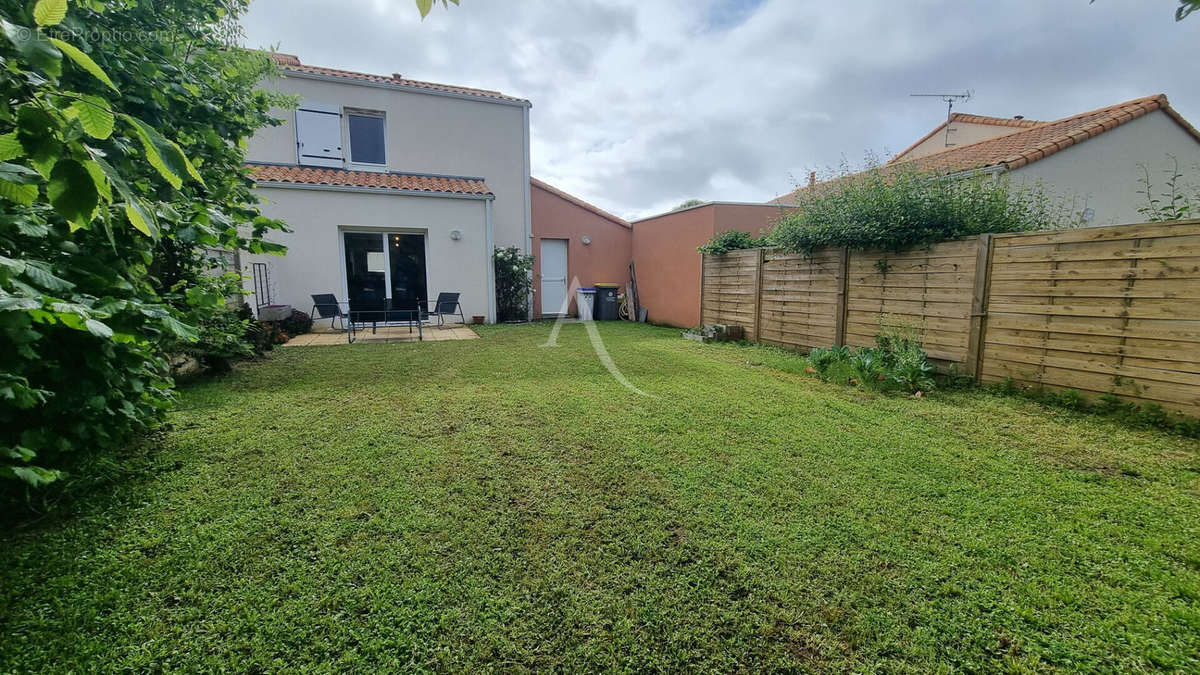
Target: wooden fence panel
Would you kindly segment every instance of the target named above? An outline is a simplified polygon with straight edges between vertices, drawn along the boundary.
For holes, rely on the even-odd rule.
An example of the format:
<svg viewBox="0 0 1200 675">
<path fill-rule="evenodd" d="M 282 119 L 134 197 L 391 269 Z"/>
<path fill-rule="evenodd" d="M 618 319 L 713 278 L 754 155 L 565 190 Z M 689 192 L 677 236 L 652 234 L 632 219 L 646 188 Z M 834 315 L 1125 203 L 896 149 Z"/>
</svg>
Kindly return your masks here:
<svg viewBox="0 0 1200 675">
<path fill-rule="evenodd" d="M 987 382 L 1011 378 L 1016 384 L 1052 390 L 1074 389 L 1086 394 L 1112 393 L 1134 402 L 1151 402 L 1192 415 L 1200 415 L 1200 223 L 1194 221 L 1174 224 L 1144 224 L 995 236 L 991 285 L 987 303 L 987 326 L 982 358 L 982 379 Z"/>
<path fill-rule="evenodd" d="M 841 249 L 823 249 L 810 258 L 773 249 L 756 249 L 703 258 L 701 316 L 704 324 L 723 323 L 743 326 L 749 338 L 782 346 L 805 349 L 836 344 L 871 346 L 884 315 L 920 327 L 930 358 L 958 365 L 984 382 L 1011 378 L 1018 384 L 1052 390 L 1071 388 L 1090 395 L 1112 393 L 1132 401 L 1154 403 L 1200 417 L 1200 220 L 974 237 L 898 254 L 846 253 Z"/>
<path fill-rule="evenodd" d="M 926 351 L 932 359 L 964 365 L 969 361 L 972 306 L 979 246 L 978 236 L 967 239 L 936 244 L 928 248 L 900 253 L 852 252 L 849 257 L 849 275 L 845 343 L 854 346 L 873 346 L 883 317 L 915 326 L 921 330 Z"/>
<path fill-rule="evenodd" d="M 766 249 L 764 253 L 759 314 L 759 341 L 794 348 L 814 348 L 834 344 L 837 339 L 839 300 L 844 275 L 842 249 L 823 249 L 810 258 L 776 249 Z"/>
<path fill-rule="evenodd" d="M 749 338 L 755 336 L 757 309 L 757 280 L 759 273 L 759 253 L 757 249 L 730 252 L 721 256 L 704 255 L 702 264 L 701 324 L 724 324 L 742 326 Z"/>
</svg>

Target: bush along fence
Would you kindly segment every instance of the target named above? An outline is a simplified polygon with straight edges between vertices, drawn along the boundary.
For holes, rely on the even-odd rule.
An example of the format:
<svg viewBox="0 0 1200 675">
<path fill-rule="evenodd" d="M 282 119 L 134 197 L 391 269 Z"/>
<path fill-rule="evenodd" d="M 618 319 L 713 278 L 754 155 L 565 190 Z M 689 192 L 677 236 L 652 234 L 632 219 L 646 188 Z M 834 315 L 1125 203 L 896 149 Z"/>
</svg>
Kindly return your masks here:
<svg viewBox="0 0 1200 675">
<path fill-rule="evenodd" d="M 857 252 L 839 248 L 821 248 L 808 257 L 768 247 L 704 256 L 702 271 L 701 323 L 741 325 L 748 339 L 802 350 L 833 345 L 871 346 L 883 315 L 921 326 L 923 344 L 931 359 L 987 383 L 1010 380 L 1016 386 L 1055 391 L 1070 389 L 1093 395 L 1113 394 L 1135 403 L 1151 403 L 1200 418 L 1200 220 L 976 236 L 900 253 Z"/>
</svg>

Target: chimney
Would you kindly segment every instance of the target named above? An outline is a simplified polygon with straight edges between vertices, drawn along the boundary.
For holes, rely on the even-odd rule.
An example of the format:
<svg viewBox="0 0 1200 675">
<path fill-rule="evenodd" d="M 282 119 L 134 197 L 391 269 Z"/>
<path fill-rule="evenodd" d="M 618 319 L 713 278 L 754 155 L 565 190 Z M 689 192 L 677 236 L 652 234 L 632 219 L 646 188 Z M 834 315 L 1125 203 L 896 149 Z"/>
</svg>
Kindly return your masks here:
<svg viewBox="0 0 1200 675">
<path fill-rule="evenodd" d="M 404 79 L 402 75 L 399 73 L 395 73 L 395 71 L 392 75 L 392 79 L 396 80 L 400 80 Z"/>
<path fill-rule="evenodd" d="M 808 184 L 810 188 L 815 185 L 816 181 L 816 171 L 810 171 Z"/>
</svg>

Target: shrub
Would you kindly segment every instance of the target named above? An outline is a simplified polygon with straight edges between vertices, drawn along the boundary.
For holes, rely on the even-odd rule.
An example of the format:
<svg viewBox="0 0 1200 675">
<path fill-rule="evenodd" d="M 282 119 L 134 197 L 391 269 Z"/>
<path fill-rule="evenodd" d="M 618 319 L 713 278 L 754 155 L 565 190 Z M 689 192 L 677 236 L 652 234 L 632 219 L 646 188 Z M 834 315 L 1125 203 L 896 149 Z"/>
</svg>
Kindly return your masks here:
<svg viewBox="0 0 1200 675">
<path fill-rule="evenodd" d="M 270 120 L 269 109 L 285 100 L 255 90 L 255 84 L 276 71 L 267 57 L 230 46 L 230 29 L 246 6 L 245 0 L 197 0 L 174 3 L 96 1 L 56 4 L 67 13 L 45 10 L 57 3 L 0 0 L 3 113 L 0 117 L 0 474 L 37 487 L 58 478 L 73 452 L 113 450 L 134 434 L 158 424 L 173 398 L 165 354 L 180 344 L 209 337 L 212 350 L 241 349 L 231 337 L 234 324 L 224 310 L 225 297 L 202 282 L 199 273 L 211 265 L 214 251 L 278 252 L 283 248 L 262 241 L 263 233 L 283 226 L 259 215 L 244 164 L 244 139 Z M 170 37 L 166 39 L 85 41 L 85 35 L 112 33 Z"/>
<path fill-rule="evenodd" d="M 206 370 L 217 373 L 229 372 L 234 360 L 251 356 L 254 352 L 254 344 L 246 339 L 249 322 L 240 318 L 238 311 L 233 308 L 221 308 L 212 312 L 199 323 L 197 332 L 198 340 L 187 343 L 183 351 L 197 359 Z"/>
<path fill-rule="evenodd" d="M 1063 208 L 1053 203 L 1038 186 L 1012 186 L 1007 179 L 981 175 L 955 179 L 906 167 L 875 166 L 859 173 L 848 173 L 795 193 L 799 209 L 782 218 L 769 235 L 771 243 L 787 250 L 807 255 L 824 246 L 844 247 L 854 250 L 872 250 L 896 252 L 978 234 L 1027 231 L 1061 226 L 1065 221 Z"/>
<path fill-rule="evenodd" d="M 813 349 L 808 356 L 809 364 L 827 381 L 856 384 L 861 387 L 880 390 L 899 389 L 912 393 L 933 391 L 936 387 L 935 370 L 921 347 L 918 331 L 912 327 L 885 317 L 881 322 L 880 332 L 876 337 L 876 346 L 853 349 L 843 346 Z"/>
<path fill-rule="evenodd" d="M 886 376 L 890 381 L 911 393 L 919 391 L 931 391 L 937 386 L 934 379 L 935 367 L 928 362 L 926 354 L 922 348 L 919 329 L 915 326 L 892 317 L 883 317 L 880 322 L 880 331 L 875 338 Z"/>
<path fill-rule="evenodd" d="M 700 253 L 712 255 L 722 255 L 731 251 L 760 247 L 770 245 L 766 237 L 755 237 L 745 232 L 737 230 L 727 230 L 716 235 L 697 248 Z"/>
<path fill-rule="evenodd" d="M 254 321 L 253 313 L 248 304 L 243 303 L 238 313 L 239 317 L 246 322 L 245 339 L 252 345 L 254 355 L 260 355 L 272 350 L 276 345 L 286 343 L 290 338 L 311 332 L 314 321 L 307 313 L 295 309 L 289 318 L 278 321 Z"/>
<path fill-rule="evenodd" d="M 525 254 L 516 247 L 501 248 L 497 247 L 494 252 L 494 259 L 497 312 L 499 321 L 515 321 L 526 320 L 529 314 L 529 295 L 532 289 L 532 268 L 535 257 Z"/>
<path fill-rule="evenodd" d="M 815 348 L 809 352 L 808 360 L 813 367 L 819 371 L 835 363 L 849 359 L 851 353 L 849 348 L 845 346 L 834 345 L 827 348 Z"/>
<path fill-rule="evenodd" d="M 293 337 L 311 332 L 313 325 L 313 320 L 307 313 L 294 309 L 292 315 L 288 318 L 278 322 L 280 329 L 290 337 Z"/>
</svg>

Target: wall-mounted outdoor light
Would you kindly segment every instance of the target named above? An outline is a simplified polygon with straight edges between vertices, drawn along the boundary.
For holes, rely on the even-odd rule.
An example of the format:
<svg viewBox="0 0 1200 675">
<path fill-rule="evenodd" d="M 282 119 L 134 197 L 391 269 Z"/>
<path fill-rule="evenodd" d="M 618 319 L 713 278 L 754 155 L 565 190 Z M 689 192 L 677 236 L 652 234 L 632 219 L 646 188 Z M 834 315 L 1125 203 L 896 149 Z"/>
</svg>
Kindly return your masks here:
<svg viewBox="0 0 1200 675">
<path fill-rule="evenodd" d="M 450 232 L 450 238 L 456 241 L 461 240 L 462 236 L 462 231 L 455 229 Z"/>
<path fill-rule="evenodd" d="M 584 245 L 588 245 L 591 243 L 591 239 L 589 236 L 585 235 L 581 238 L 581 240 Z"/>
</svg>

